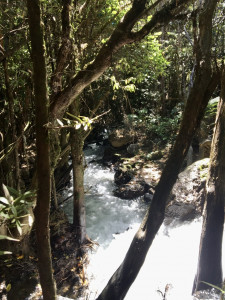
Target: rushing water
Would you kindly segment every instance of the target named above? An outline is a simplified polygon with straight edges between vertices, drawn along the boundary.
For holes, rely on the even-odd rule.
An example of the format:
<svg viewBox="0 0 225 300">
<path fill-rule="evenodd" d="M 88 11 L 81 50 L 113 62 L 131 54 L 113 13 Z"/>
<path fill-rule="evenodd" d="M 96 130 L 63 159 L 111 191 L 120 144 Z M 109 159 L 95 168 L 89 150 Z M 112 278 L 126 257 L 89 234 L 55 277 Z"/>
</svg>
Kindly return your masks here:
<svg viewBox="0 0 225 300">
<path fill-rule="evenodd" d="M 114 272 L 123 260 L 134 235 L 137 230 L 146 210 L 146 206 L 140 199 L 133 201 L 121 199 L 113 196 L 112 192 L 114 187 L 114 173 L 96 162 L 102 155 L 102 148 L 93 144 L 90 148 L 85 151 L 87 166 L 85 173 L 85 178 L 87 225 L 87 232 L 90 238 L 96 241 L 100 245 L 90 255 L 90 263 L 87 269 L 87 275 L 90 283 L 87 295 L 87 299 L 94 300 L 104 287 Z M 164 299 L 161 294 L 164 294 L 167 285 L 168 289 L 166 300 L 191 300 L 196 299 L 191 296 L 192 287 L 197 265 L 198 251 L 201 228 L 201 218 L 190 223 L 181 224 L 174 227 L 166 227 L 163 225 L 159 231 L 149 251 L 144 264 L 137 278 L 133 284 L 125 298 L 127 300 L 144 300 L 153 299 L 151 300 Z M 64 206 L 64 209 L 72 221 L 71 210 L 71 202 L 68 201 Z M 220 299 L 215 295 L 204 295 L 197 299 Z M 71 189 L 68 193 L 73 193 Z"/>
</svg>

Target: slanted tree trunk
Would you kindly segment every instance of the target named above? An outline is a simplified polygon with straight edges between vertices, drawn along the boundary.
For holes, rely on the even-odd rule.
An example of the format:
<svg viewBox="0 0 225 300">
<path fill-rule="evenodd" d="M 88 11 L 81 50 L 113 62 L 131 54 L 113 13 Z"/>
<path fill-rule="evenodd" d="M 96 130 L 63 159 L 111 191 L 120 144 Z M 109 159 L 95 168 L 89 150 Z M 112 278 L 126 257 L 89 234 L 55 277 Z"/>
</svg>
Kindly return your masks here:
<svg viewBox="0 0 225 300">
<path fill-rule="evenodd" d="M 205 0 L 203 8 L 200 13 L 200 20 L 199 25 L 200 33 L 198 55 L 198 61 L 195 80 L 187 101 L 181 125 L 180 130 L 170 156 L 163 171 L 159 182 L 156 188 L 151 205 L 144 218 L 142 223 L 133 240 L 123 262 L 112 276 L 107 285 L 96 300 L 119 300 L 123 299 L 136 277 L 144 262 L 147 253 L 164 219 L 165 209 L 168 202 L 168 197 L 172 188 L 175 183 L 181 167 L 190 145 L 192 139 L 199 125 L 206 107 L 209 99 L 218 82 L 218 78 L 212 76 L 210 56 L 211 50 L 212 28 L 212 17 L 218 0 Z"/>
<path fill-rule="evenodd" d="M 199 257 L 197 273 L 194 284 L 193 292 L 210 288 L 205 282 L 221 287 L 223 279 L 222 276 L 222 245 L 224 221 L 224 212 L 225 202 L 224 198 L 225 192 L 225 184 L 224 180 L 225 176 L 225 100 L 225 70 L 223 70 L 222 81 L 221 98 L 218 107 L 217 115 L 213 138 L 211 151 L 209 172 L 206 187 L 206 200 L 204 210 L 204 215 L 199 252 Z"/>
<path fill-rule="evenodd" d="M 35 100 L 36 128 L 37 165 L 37 202 L 35 210 L 36 232 L 38 256 L 38 263 L 40 279 L 44 300 L 52 300 L 56 299 L 56 290 L 55 283 L 53 278 L 49 230 L 50 195 L 51 194 L 50 175 L 50 158 L 49 139 L 48 132 L 45 126 L 48 122 L 48 101 L 47 92 L 46 69 L 43 38 L 43 34 L 41 26 L 40 9 L 40 5 L 39 0 L 27 0 L 30 34 L 32 50 L 33 73 Z"/>
<path fill-rule="evenodd" d="M 85 138 L 83 134 L 83 128 L 78 129 L 72 128 L 70 132 L 70 136 L 71 152 L 73 168 L 73 198 L 74 196 L 73 205 L 73 225 L 76 231 L 76 235 L 81 245 L 85 241 L 86 233 L 86 218 L 84 198 L 84 173 L 83 156 L 83 152 L 84 140 Z M 70 110 L 71 114 L 76 115 L 74 116 L 79 116 L 79 109 L 77 106 L 78 102 L 71 104 Z"/>
</svg>

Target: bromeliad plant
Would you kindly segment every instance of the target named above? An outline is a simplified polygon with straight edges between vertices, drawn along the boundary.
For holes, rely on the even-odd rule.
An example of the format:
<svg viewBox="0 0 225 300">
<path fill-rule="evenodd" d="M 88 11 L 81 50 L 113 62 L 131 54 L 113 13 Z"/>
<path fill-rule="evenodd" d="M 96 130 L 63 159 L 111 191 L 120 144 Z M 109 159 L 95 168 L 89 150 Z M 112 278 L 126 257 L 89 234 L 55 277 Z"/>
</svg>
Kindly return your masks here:
<svg viewBox="0 0 225 300">
<path fill-rule="evenodd" d="M 10 231 L 10 228 L 17 228 L 18 231 L 21 236 L 22 234 L 22 228 L 25 224 L 21 224 L 21 219 L 27 216 L 28 216 L 28 220 L 29 224 L 32 224 L 33 220 L 30 214 L 29 213 L 29 208 L 33 205 L 33 201 L 35 194 L 34 192 L 30 191 L 28 191 L 24 193 L 22 193 L 12 188 L 8 187 L 7 187 L 3 184 L 4 197 L 0 197 L 0 225 L 5 225 Z"/>
</svg>

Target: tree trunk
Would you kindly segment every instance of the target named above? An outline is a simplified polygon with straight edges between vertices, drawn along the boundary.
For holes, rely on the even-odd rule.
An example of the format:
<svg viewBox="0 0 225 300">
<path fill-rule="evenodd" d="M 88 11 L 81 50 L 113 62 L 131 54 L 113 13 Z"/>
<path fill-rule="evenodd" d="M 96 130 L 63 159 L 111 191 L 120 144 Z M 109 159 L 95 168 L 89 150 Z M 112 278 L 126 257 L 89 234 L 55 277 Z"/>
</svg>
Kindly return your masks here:
<svg viewBox="0 0 225 300">
<path fill-rule="evenodd" d="M 84 174 L 83 157 L 83 153 L 84 137 L 82 132 L 83 128 L 77 129 L 72 128 L 70 132 L 70 136 L 71 152 L 73 168 L 73 198 L 74 196 L 73 205 L 73 225 L 76 231 L 76 235 L 79 241 L 80 245 L 85 241 L 86 235 L 86 218 L 84 198 Z M 70 108 L 70 112 L 75 116 L 79 116 L 79 110 L 77 106 L 77 103 L 73 103 Z"/>
<path fill-rule="evenodd" d="M 197 65 L 195 80 L 187 101 L 179 133 L 170 156 L 163 171 L 159 182 L 156 188 L 151 205 L 145 216 L 143 221 L 132 242 L 124 260 L 120 266 L 113 275 L 104 289 L 96 300 L 119 300 L 123 299 L 136 277 L 145 260 L 145 257 L 164 219 L 165 209 L 168 202 L 168 197 L 173 186 L 176 181 L 178 175 L 184 159 L 186 155 L 193 137 L 199 125 L 206 107 L 209 99 L 218 82 L 218 78 L 211 75 L 211 60 L 210 62 L 212 27 L 212 17 L 218 0 L 205 0 L 204 7 L 200 14 L 200 23 L 199 56 L 202 62 Z"/>
<path fill-rule="evenodd" d="M 56 67 L 56 68 L 53 75 L 52 76 L 51 81 L 52 93 L 53 95 L 62 90 L 62 77 L 64 69 L 65 69 L 66 63 L 68 63 L 68 57 L 71 52 L 72 48 L 72 44 L 70 38 L 70 18 L 71 0 L 64 0 L 63 3 L 63 7 L 61 15 L 62 23 L 62 43 L 57 56 Z"/>
<path fill-rule="evenodd" d="M 222 276 L 222 243 L 223 237 L 224 215 L 224 211 L 225 203 L 224 199 L 225 191 L 225 185 L 224 181 L 225 175 L 225 138 L 224 140 L 225 132 L 225 70 L 223 70 L 222 81 L 221 98 L 218 107 L 216 122 L 212 144 L 212 147 L 210 161 L 209 173 L 206 186 L 206 199 L 204 211 L 204 215 L 201 238 L 200 243 L 198 267 L 193 289 L 193 292 L 210 288 L 205 282 L 221 287 L 223 279 Z"/>
<path fill-rule="evenodd" d="M 8 103 L 9 113 L 9 119 L 11 124 L 12 134 L 12 142 L 14 145 L 13 157 L 13 161 L 15 161 L 15 176 L 12 176 L 13 178 L 14 187 L 19 191 L 20 191 L 21 183 L 20 169 L 20 165 L 18 147 L 18 140 L 16 132 L 16 124 L 14 110 L 14 101 L 12 91 L 11 89 L 9 76 L 7 59 L 3 59 L 3 64 L 5 79 L 6 91 L 6 95 Z"/>
<path fill-rule="evenodd" d="M 40 279 L 44 300 L 52 300 L 56 299 L 56 290 L 55 283 L 53 278 L 49 230 L 50 195 L 51 194 L 50 173 L 50 158 L 49 139 L 48 132 L 44 125 L 48 123 L 48 103 L 47 92 L 46 69 L 45 58 L 44 53 L 43 34 L 41 26 L 40 11 L 40 5 L 38 0 L 27 0 L 30 34 L 32 50 L 33 73 L 35 100 L 36 126 L 37 167 L 37 202 L 35 210 L 36 232 L 38 256 L 38 263 Z"/>
</svg>

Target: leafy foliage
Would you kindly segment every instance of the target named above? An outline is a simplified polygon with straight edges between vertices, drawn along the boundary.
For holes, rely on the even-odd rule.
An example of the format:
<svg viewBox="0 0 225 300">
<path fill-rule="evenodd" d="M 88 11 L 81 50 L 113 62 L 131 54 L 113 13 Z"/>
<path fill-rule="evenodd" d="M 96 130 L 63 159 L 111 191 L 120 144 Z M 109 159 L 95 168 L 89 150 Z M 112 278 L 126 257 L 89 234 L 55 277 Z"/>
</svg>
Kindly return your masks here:
<svg viewBox="0 0 225 300">
<path fill-rule="evenodd" d="M 24 192 L 26 193 L 21 193 L 12 188 L 4 186 L 3 184 L 4 197 L 0 197 L 0 219 L 1 223 L 5 223 L 8 228 L 14 228 L 16 227 L 20 235 L 22 235 L 22 226 L 25 225 L 21 223 L 20 219 L 26 216 L 29 216 L 28 212 L 28 208 L 32 206 L 33 204 L 33 198 L 35 195 L 35 193 L 30 191 Z"/>
<path fill-rule="evenodd" d="M 181 117 L 181 112 L 180 112 L 175 109 L 172 111 L 170 116 L 167 116 L 163 117 L 150 111 L 150 112 L 146 109 L 140 109 L 142 110 L 137 110 L 137 114 L 133 114 L 129 116 L 130 121 L 137 126 L 141 126 L 145 128 L 146 135 L 152 140 L 155 144 L 162 145 L 172 142 L 175 139 L 179 125 Z"/>
</svg>

